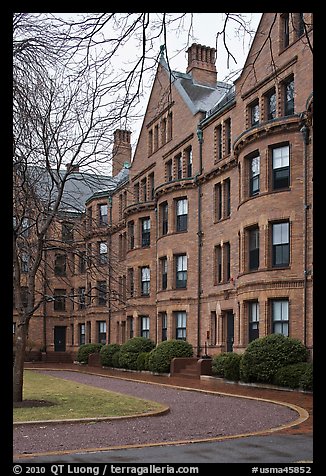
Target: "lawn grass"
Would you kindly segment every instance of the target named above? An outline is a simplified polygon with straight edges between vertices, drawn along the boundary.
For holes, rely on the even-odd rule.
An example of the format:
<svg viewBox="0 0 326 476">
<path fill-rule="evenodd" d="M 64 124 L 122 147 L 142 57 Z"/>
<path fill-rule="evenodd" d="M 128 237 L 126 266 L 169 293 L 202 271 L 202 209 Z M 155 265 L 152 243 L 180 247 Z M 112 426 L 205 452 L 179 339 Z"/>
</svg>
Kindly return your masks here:
<svg viewBox="0 0 326 476">
<path fill-rule="evenodd" d="M 87 385 L 58 378 L 32 371 L 24 370 L 23 400 L 45 400 L 54 404 L 50 406 L 40 406 L 28 408 L 14 408 L 13 413 L 13 422 L 46 420 L 91 418 L 100 417 L 107 417 L 126 416 L 136 414 L 145 414 L 154 411 L 162 410 L 166 407 L 158 403 L 108 391 Z"/>
</svg>

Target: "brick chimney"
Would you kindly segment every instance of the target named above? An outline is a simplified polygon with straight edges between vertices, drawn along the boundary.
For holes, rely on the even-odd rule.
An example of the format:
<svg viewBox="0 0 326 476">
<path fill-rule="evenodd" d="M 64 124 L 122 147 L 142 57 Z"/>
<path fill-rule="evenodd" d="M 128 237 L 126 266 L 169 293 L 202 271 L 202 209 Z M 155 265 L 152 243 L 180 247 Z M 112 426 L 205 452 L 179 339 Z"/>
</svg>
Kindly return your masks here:
<svg viewBox="0 0 326 476">
<path fill-rule="evenodd" d="M 131 131 L 118 129 L 114 131 L 114 142 L 112 152 L 112 176 L 116 176 L 122 169 L 126 161 L 130 164 L 131 160 L 131 145 L 130 141 L 131 135 Z"/>
<path fill-rule="evenodd" d="M 216 85 L 217 77 L 217 73 L 215 64 L 216 60 L 216 49 L 194 43 L 189 47 L 187 51 L 188 55 L 188 64 L 186 72 L 191 74 L 194 80 L 199 83 L 203 84 L 212 85 Z"/>
</svg>

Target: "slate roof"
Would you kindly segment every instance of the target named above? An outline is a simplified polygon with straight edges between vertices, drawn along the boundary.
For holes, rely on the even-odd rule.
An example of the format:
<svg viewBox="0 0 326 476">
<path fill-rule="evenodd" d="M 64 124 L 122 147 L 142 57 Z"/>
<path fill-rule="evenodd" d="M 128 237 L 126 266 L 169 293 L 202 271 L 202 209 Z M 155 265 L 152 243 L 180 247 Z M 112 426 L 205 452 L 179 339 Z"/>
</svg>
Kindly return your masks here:
<svg viewBox="0 0 326 476">
<path fill-rule="evenodd" d="M 173 80 L 173 84 L 193 114 L 195 114 L 200 111 L 207 112 L 218 104 L 230 90 L 233 86 L 232 84 L 220 81 L 217 81 L 216 86 L 210 86 L 198 83 L 196 83 L 190 74 L 178 72 L 179 71 L 171 71 L 171 73 Z M 170 76 L 170 71 L 168 65 L 162 54 L 159 62 Z"/>
<path fill-rule="evenodd" d="M 100 194 L 107 195 L 112 192 L 128 179 L 129 172 L 128 168 L 123 168 L 117 175 L 113 177 L 105 175 L 96 174 L 92 174 L 84 172 L 72 172 L 68 178 L 64 187 L 64 193 L 60 204 L 59 211 L 73 213 L 79 213 L 85 211 L 85 204 L 92 196 Z M 56 196 L 56 192 L 52 185 L 51 177 L 46 173 L 45 169 L 41 170 L 40 167 L 34 167 L 33 174 L 38 193 L 48 203 L 51 209 L 51 203 L 54 203 Z M 63 177 L 66 171 L 61 169 L 58 174 Z"/>
</svg>

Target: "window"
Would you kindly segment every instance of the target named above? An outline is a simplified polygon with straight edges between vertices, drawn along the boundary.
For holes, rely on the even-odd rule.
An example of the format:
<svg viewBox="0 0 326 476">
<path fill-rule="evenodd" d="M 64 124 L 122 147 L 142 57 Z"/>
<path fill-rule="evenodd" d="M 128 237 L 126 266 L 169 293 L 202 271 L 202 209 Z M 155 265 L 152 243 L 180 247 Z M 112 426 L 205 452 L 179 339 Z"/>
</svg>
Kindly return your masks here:
<svg viewBox="0 0 326 476">
<path fill-rule="evenodd" d="M 98 328 L 98 343 L 106 345 L 106 332 L 107 330 L 106 321 L 99 321 L 97 322 Z"/>
<path fill-rule="evenodd" d="M 98 306 L 105 306 L 107 302 L 107 289 L 106 282 L 104 281 L 98 281 L 97 284 L 97 289 L 98 295 L 97 293 L 98 302 Z"/>
<path fill-rule="evenodd" d="M 259 303 L 255 301 L 248 303 L 249 319 L 249 342 L 250 342 L 258 338 L 259 338 Z"/>
<path fill-rule="evenodd" d="M 72 242 L 73 240 L 73 224 L 71 223 L 62 223 L 62 241 L 65 242 Z"/>
<path fill-rule="evenodd" d="M 24 273 L 28 273 L 29 271 L 29 264 L 30 258 L 29 254 L 23 252 L 21 255 L 21 272 Z"/>
<path fill-rule="evenodd" d="M 176 165 L 177 179 L 181 179 L 182 177 L 182 157 L 181 153 L 176 156 L 175 161 Z"/>
<path fill-rule="evenodd" d="M 66 276 L 66 255 L 62 254 L 58 254 L 55 256 L 55 260 L 54 271 L 56 276 Z"/>
<path fill-rule="evenodd" d="M 142 232 L 141 239 L 142 247 L 146 247 L 150 246 L 150 218 L 144 218 L 142 219 L 141 220 L 141 234 Z"/>
<path fill-rule="evenodd" d="M 148 155 L 151 155 L 153 152 L 153 131 L 152 129 L 148 131 Z"/>
<path fill-rule="evenodd" d="M 86 272 L 86 262 L 87 264 L 86 255 L 86 251 L 81 251 L 79 254 L 79 272 L 82 274 Z"/>
<path fill-rule="evenodd" d="M 266 116 L 267 120 L 270 120 L 275 119 L 276 115 L 276 95 L 275 88 L 274 88 L 266 94 L 265 97 Z"/>
<path fill-rule="evenodd" d="M 186 163 L 187 173 L 187 177 L 192 177 L 192 164 L 193 160 L 192 155 L 192 148 L 190 147 L 185 150 Z"/>
<path fill-rule="evenodd" d="M 161 215 L 161 222 L 162 230 L 161 228 L 162 235 L 166 235 L 168 232 L 168 204 L 169 203 L 165 202 L 160 205 Z"/>
<path fill-rule="evenodd" d="M 281 21 L 282 30 L 283 48 L 286 48 L 289 44 L 289 15 L 290 14 L 286 13 L 282 16 L 282 23 Z"/>
<path fill-rule="evenodd" d="M 161 278 L 161 289 L 163 290 L 167 289 L 167 265 L 168 267 L 167 257 L 162 257 L 164 258 L 160 258 L 160 262 Z"/>
<path fill-rule="evenodd" d="M 154 152 L 158 149 L 159 145 L 159 130 L 158 125 L 155 125 L 154 130 Z"/>
<path fill-rule="evenodd" d="M 151 173 L 149 176 L 149 186 L 150 200 L 154 200 L 154 193 L 155 189 L 154 182 L 154 173 Z"/>
<path fill-rule="evenodd" d="M 229 281 L 231 276 L 230 257 L 231 256 L 230 251 L 230 243 L 228 242 L 223 244 L 224 262 L 224 267 L 225 281 L 227 282 Z"/>
<path fill-rule="evenodd" d="M 249 159 L 249 192 L 250 196 L 254 196 L 260 193 L 260 159 L 259 155 L 256 156 Z"/>
<path fill-rule="evenodd" d="M 162 341 L 168 340 L 167 339 L 167 313 L 165 312 L 163 312 L 159 314 L 161 314 L 162 330 L 162 337 L 161 335 Z"/>
<path fill-rule="evenodd" d="M 139 187 L 139 183 L 136 183 L 134 186 L 134 201 L 135 203 L 139 203 L 140 199 Z"/>
<path fill-rule="evenodd" d="M 167 139 L 168 141 L 172 139 L 173 129 L 173 118 L 172 113 L 171 111 L 168 115 L 167 122 Z"/>
<path fill-rule="evenodd" d="M 147 316 L 141 316 L 141 337 L 148 338 L 149 338 L 149 327 L 150 329 L 149 317 Z"/>
<path fill-rule="evenodd" d="M 147 200 L 147 180 L 145 177 L 141 182 L 141 186 L 142 202 L 146 202 Z"/>
<path fill-rule="evenodd" d="M 128 268 L 128 272 L 127 270 L 128 276 L 128 280 L 129 296 L 132 297 L 134 296 L 134 269 L 132 268 Z"/>
<path fill-rule="evenodd" d="M 176 269 L 176 288 L 186 288 L 187 286 L 187 257 L 186 253 L 181 255 L 176 255 L 175 257 Z"/>
<path fill-rule="evenodd" d="M 106 204 L 102 204 L 100 205 L 99 206 L 99 225 L 103 226 L 108 224 L 108 205 Z"/>
<path fill-rule="evenodd" d="M 135 245 L 134 228 L 134 221 L 130 221 L 129 223 L 128 221 L 128 236 L 129 250 L 134 249 Z"/>
<path fill-rule="evenodd" d="M 298 38 L 302 36 L 305 32 L 305 28 L 304 13 L 296 13 L 296 30 L 297 36 Z"/>
<path fill-rule="evenodd" d="M 222 185 L 223 184 L 219 183 L 215 185 L 215 199 L 216 217 L 217 221 L 222 219 Z"/>
<path fill-rule="evenodd" d="M 284 116 L 286 116 L 294 114 L 294 80 L 292 75 L 290 78 L 286 80 L 283 84 L 284 102 Z"/>
<path fill-rule="evenodd" d="M 259 112 L 259 103 L 257 99 L 255 102 L 251 104 L 249 108 L 250 110 L 250 125 L 252 126 L 256 126 L 259 122 L 260 117 Z"/>
<path fill-rule="evenodd" d="M 221 160 L 222 158 L 222 126 L 220 125 L 215 128 L 216 142 L 216 158 L 217 160 Z"/>
<path fill-rule="evenodd" d="M 167 119 L 165 118 L 163 118 L 161 122 L 161 143 L 163 146 L 166 142 L 167 123 Z"/>
<path fill-rule="evenodd" d="M 130 317 L 127 317 L 127 322 L 128 334 L 130 339 L 134 337 L 134 320 L 132 316 L 128 316 Z"/>
<path fill-rule="evenodd" d="M 150 293 L 150 268 L 148 267 L 141 267 L 141 295 L 144 296 L 148 296 Z"/>
<path fill-rule="evenodd" d="M 284 188 L 288 188 L 290 184 L 290 178 L 289 155 L 289 145 L 284 146 L 275 148 L 272 149 L 272 158 L 273 180 L 273 190 L 276 190 Z"/>
<path fill-rule="evenodd" d="M 22 228 L 21 235 L 22 236 L 26 238 L 28 238 L 30 233 L 30 220 L 28 217 L 24 217 L 23 219 L 22 217 L 21 228 Z"/>
<path fill-rule="evenodd" d="M 278 267 L 289 266 L 289 222 L 283 222 L 279 223 L 272 223 L 272 249 L 273 247 L 272 256 L 272 267 Z"/>
<path fill-rule="evenodd" d="M 249 269 L 250 271 L 259 269 L 259 229 L 258 227 L 254 227 L 248 231 L 249 251 Z"/>
<path fill-rule="evenodd" d="M 226 179 L 224 182 L 224 190 L 225 196 L 224 194 L 225 204 L 225 216 L 228 217 L 230 216 L 231 212 L 231 196 L 230 179 Z"/>
<path fill-rule="evenodd" d="M 86 335 L 85 330 L 85 324 L 83 323 L 84 324 L 79 324 L 79 345 L 81 345 L 85 344 L 85 339 Z"/>
<path fill-rule="evenodd" d="M 166 181 L 170 182 L 171 181 L 173 180 L 172 169 L 172 160 L 169 160 L 166 164 Z"/>
<path fill-rule="evenodd" d="M 78 309 L 81 310 L 81 309 L 85 309 L 86 305 L 85 296 L 86 291 L 85 287 L 79 287 L 78 290 Z"/>
<path fill-rule="evenodd" d="M 100 265 L 107 264 L 107 243 L 105 242 L 99 242 L 99 263 Z"/>
<path fill-rule="evenodd" d="M 187 317 L 186 312 L 182 311 L 180 312 L 176 312 L 175 316 L 176 318 L 176 339 L 179 340 L 186 340 L 186 325 Z"/>
<path fill-rule="evenodd" d="M 229 155 L 231 152 L 231 120 L 230 118 L 225 121 L 225 145 L 226 149 L 225 151 L 226 155 Z"/>
<path fill-rule="evenodd" d="M 176 231 L 180 232 L 181 231 L 187 231 L 187 225 L 188 207 L 188 203 L 186 198 L 182 198 L 184 199 L 180 199 L 176 200 L 176 219 L 177 217 L 176 224 Z"/>
<path fill-rule="evenodd" d="M 66 290 L 64 289 L 55 289 L 54 292 L 54 310 L 57 311 L 65 311 L 66 309 Z"/>
<path fill-rule="evenodd" d="M 285 336 L 289 336 L 289 302 L 286 298 L 281 300 L 272 300 L 271 304 L 272 316 L 272 333 L 278 334 L 282 334 Z"/>
<path fill-rule="evenodd" d="M 221 245 L 217 245 L 216 247 L 215 245 L 215 267 L 216 269 L 214 283 L 217 284 L 222 282 L 222 250 Z"/>
<path fill-rule="evenodd" d="M 119 219 L 120 221 L 123 217 L 123 195 L 121 194 L 119 194 Z"/>
</svg>

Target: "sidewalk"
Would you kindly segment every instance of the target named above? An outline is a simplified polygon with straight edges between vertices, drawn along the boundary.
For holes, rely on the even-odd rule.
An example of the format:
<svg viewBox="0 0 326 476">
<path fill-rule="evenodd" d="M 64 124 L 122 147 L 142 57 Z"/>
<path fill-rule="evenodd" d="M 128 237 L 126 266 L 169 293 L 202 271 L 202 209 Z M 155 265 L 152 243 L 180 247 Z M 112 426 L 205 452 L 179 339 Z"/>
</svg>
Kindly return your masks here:
<svg viewBox="0 0 326 476">
<path fill-rule="evenodd" d="M 293 404 L 303 408 L 309 413 L 309 418 L 303 422 L 295 426 L 277 431 L 276 434 L 286 434 L 290 435 L 301 434 L 312 435 L 313 427 L 313 396 L 312 394 L 295 391 L 287 391 L 253 387 L 233 383 L 229 383 L 216 379 L 209 379 L 209 380 L 180 377 L 169 377 L 165 375 L 154 375 L 144 372 L 134 372 L 122 371 L 118 369 L 107 369 L 100 367 L 93 367 L 86 365 L 45 363 L 39 362 L 31 363 L 29 362 L 24 365 L 26 369 L 40 368 L 44 369 L 63 370 L 71 370 L 90 374 L 94 374 L 113 377 L 134 381 L 138 381 L 176 387 L 186 387 L 190 389 L 195 389 L 219 392 L 223 394 L 234 395 L 240 395 L 249 397 L 266 399 Z"/>
</svg>

